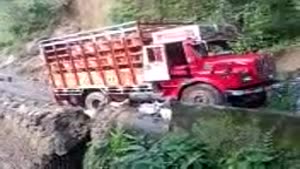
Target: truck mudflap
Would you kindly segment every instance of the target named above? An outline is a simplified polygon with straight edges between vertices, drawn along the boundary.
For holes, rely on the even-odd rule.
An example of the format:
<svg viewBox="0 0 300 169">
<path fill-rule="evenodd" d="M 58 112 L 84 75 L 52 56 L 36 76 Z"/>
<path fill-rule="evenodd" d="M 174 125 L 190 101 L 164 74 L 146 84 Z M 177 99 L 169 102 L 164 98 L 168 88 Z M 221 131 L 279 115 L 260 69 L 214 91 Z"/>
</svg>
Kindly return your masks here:
<svg viewBox="0 0 300 169">
<path fill-rule="evenodd" d="M 260 86 L 251 88 L 243 89 L 230 90 L 226 90 L 226 95 L 229 96 L 241 96 L 251 94 L 259 93 L 272 90 L 273 89 L 278 88 L 283 85 L 282 84 L 276 81 L 271 82 L 266 84 L 264 84 Z"/>
</svg>

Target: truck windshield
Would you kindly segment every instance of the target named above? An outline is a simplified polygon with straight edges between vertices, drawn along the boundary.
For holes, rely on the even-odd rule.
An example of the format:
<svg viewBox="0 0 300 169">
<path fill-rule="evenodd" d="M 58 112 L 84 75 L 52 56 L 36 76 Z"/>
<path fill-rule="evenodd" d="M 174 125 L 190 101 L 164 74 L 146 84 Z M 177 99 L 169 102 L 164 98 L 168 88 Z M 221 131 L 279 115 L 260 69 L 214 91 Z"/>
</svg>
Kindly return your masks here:
<svg viewBox="0 0 300 169">
<path fill-rule="evenodd" d="M 208 54 L 207 48 L 206 47 L 204 43 L 198 43 L 200 44 L 193 45 L 193 48 L 194 52 L 195 52 L 201 56 L 207 56 Z"/>
<path fill-rule="evenodd" d="M 231 49 L 229 44 L 225 41 L 216 41 L 207 43 L 208 45 L 208 56 L 220 55 L 229 54 L 233 53 L 232 49 Z"/>
</svg>

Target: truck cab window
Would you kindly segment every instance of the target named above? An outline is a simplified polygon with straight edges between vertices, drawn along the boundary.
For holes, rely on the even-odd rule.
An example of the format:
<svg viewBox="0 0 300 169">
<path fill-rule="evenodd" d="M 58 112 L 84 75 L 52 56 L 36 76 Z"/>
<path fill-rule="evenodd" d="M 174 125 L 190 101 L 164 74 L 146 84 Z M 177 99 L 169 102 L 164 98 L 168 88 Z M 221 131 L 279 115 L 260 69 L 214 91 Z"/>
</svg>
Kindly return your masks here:
<svg viewBox="0 0 300 169">
<path fill-rule="evenodd" d="M 154 47 L 156 48 L 148 48 L 147 50 L 149 62 L 162 61 L 162 48 L 158 47 Z"/>
<path fill-rule="evenodd" d="M 196 51 L 197 55 L 198 53 L 200 57 L 205 56 L 209 55 L 208 54 L 208 52 L 205 44 L 203 43 L 198 43 L 200 44 L 193 45 L 193 49 L 195 53 Z"/>
<path fill-rule="evenodd" d="M 173 66 L 184 65 L 188 64 L 188 62 L 187 62 L 183 47 L 182 42 L 177 42 L 173 43 L 169 43 L 165 45 L 166 49 L 166 51 L 168 62 L 171 67 Z"/>
</svg>

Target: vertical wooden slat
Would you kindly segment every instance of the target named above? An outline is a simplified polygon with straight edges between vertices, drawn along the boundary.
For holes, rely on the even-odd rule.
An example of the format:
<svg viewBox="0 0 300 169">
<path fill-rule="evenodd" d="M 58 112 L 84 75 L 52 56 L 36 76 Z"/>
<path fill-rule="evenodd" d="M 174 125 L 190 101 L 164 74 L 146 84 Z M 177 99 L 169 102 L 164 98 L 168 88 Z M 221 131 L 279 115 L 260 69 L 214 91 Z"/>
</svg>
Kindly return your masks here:
<svg viewBox="0 0 300 169">
<path fill-rule="evenodd" d="M 109 46 L 111 51 L 113 63 L 113 68 L 117 76 L 118 82 L 118 84 L 123 85 L 120 75 L 120 71 L 118 66 L 117 64 L 115 52 L 114 48 L 113 39 L 111 38 L 109 39 L 108 40 Z"/>
<path fill-rule="evenodd" d="M 136 84 L 137 84 L 137 80 L 136 76 L 132 62 L 132 56 L 131 56 L 128 48 L 127 39 L 125 36 L 125 33 L 122 39 L 123 39 L 123 46 L 124 44 L 126 58 L 129 64 L 130 71 L 133 79 L 133 83 Z"/>
<path fill-rule="evenodd" d="M 144 42 L 144 35 L 142 30 L 140 21 L 137 22 L 137 27 L 138 29 L 137 30 L 142 42 Z"/>
<path fill-rule="evenodd" d="M 48 70 L 48 74 L 52 83 L 53 87 L 56 88 L 57 87 L 55 81 L 52 70 L 48 57 L 45 52 L 45 49 L 41 49 L 44 56 L 46 66 Z"/>
<path fill-rule="evenodd" d="M 144 38 L 145 38 L 143 30 L 141 26 L 142 24 L 141 25 L 140 21 L 138 21 L 137 26 L 138 29 L 137 30 L 138 34 L 141 39 L 140 39 L 142 44 L 141 49 L 142 47 L 141 52 L 143 50 L 143 46 L 148 44 L 145 44 L 146 42 Z M 139 60 L 143 60 L 144 59 L 143 56 L 144 58 L 143 54 L 141 54 Z M 142 68 L 143 66 L 143 61 L 142 63 Z"/>
<path fill-rule="evenodd" d="M 80 83 L 79 78 L 76 66 L 75 65 L 74 59 L 71 52 L 71 47 L 69 43 L 67 45 L 68 55 L 69 55 L 72 67 L 72 72 L 75 78 L 77 86 L 78 85 L 79 87 Z"/>
<path fill-rule="evenodd" d="M 94 84 L 90 70 L 90 68 L 88 64 L 87 57 L 87 55 L 86 54 L 83 46 L 82 43 L 79 43 L 80 49 L 81 47 L 81 52 L 83 56 L 84 64 L 88 77 L 90 84 L 93 85 Z"/>
<path fill-rule="evenodd" d="M 54 46 L 54 52 L 57 64 L 58 64 L 59 72 L 61 76 L 64 88 L 67 88 L 67 85 L 64 73 L 62 68 L 61 65 L 60 59 L 58 55 L 57 54 L 56 46 Z"/>
<path fill-rule="evenodd" d="M 98 48 L 96 44 L 96 40 L 94 39 L 93 45 L 95 53 L 96 60 L 99 74 L 103 81 L 103 84 L 106 85 L 107 85 L 107 83 L 105 75 L 103 71 L 103 68 L 99 57 L 100 53 L 99 55 L 100 50 L 98 50 Z"/>
</svg>

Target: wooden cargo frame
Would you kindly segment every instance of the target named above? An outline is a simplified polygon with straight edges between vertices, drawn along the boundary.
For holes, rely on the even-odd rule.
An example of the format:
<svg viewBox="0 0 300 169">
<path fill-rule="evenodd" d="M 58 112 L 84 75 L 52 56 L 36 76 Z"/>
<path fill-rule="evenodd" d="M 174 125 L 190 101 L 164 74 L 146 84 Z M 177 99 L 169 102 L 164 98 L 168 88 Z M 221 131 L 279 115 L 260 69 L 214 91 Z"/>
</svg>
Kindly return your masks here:
<svg viewBox="0 0 300 169">
<path fill-rule="evenodd" d="M 122 66 L 119 61 L 118 50 L 115 46 L 116 42 L 120 43 L 124 52 L 126 65 L 129 69 L 132 82 L 129 86 L 137 86 L 142 85 L 137 76 L 136 68 L 142 68 L 143 61 L 142 60 L 142 46 L 151 44 L 151 33 L 157 31 L 182 25 L 191 24 L 189 23 L 184 23 L 170 22 L 166 23 L 154 22 L 137 22 L 135 21 L 91 31 L 82 32 L 41 41 L 40 44 L 41 51 L 45 58 L 46 64 L 47 65 L 50 79 L 54 88 L 85 88 L 88 86 L 99 86 L 95 81 L 92 74 L 96 72 L 102 81 L 102 87 L 119 87 L 121 86 L 128 87 L 128 84 L 124 84 L 121 76 Z M 103 64 L 103 60 L 111 59 L 112 63 L 109 67 L 115 72 L 117 79 L 117 85 L 110 85 L 107 81 L 107 65 Z M 83 71 L 86 75 L 88 80 L 88 85 L 82 84 L 80 75 Z M 67 73 L 72 73 L 76 84 L 71 86 L 67 83 L 71 81 L 67 77 Z M 71 49 L 75 46 L 79 47 L 80 52 L 77 54 L 73 54 L 75 50 Z M 101 48 L 99 42 L 100 40 L 100 44 L 105 41 L 107 49 Z M 90 60 L 94 59 L 96 66 L 91 67 Z M 88 42 L 91 48 L 88 53 L 85 45 L 86 45 Z M 69 61 L 69 69 L 66 69 L 63 65 L 67 63 Z M 137 40 L 135 45 L 130 44 L 127 42 Z M 130 51 L 134 48 L 138 51 L 136 54 Z M 83 62 L 83 66 L 78 66 L 77 62 Z M 127 37 L 131 33 L 136 35 L 132 37 Z M 57 84 L 57 80 L 58 77 L 62 80 L 58 80 L 61 85 Z M 113 38 L 118 35 L 118 40 Z M 106 52 L 107 56 L 103 55 L 104 51 Z M 140 59 L 133 60 L 134 57 L 135 57 Z M 110 58 L 107 57 L 111 54 Z"/>
</svg>

